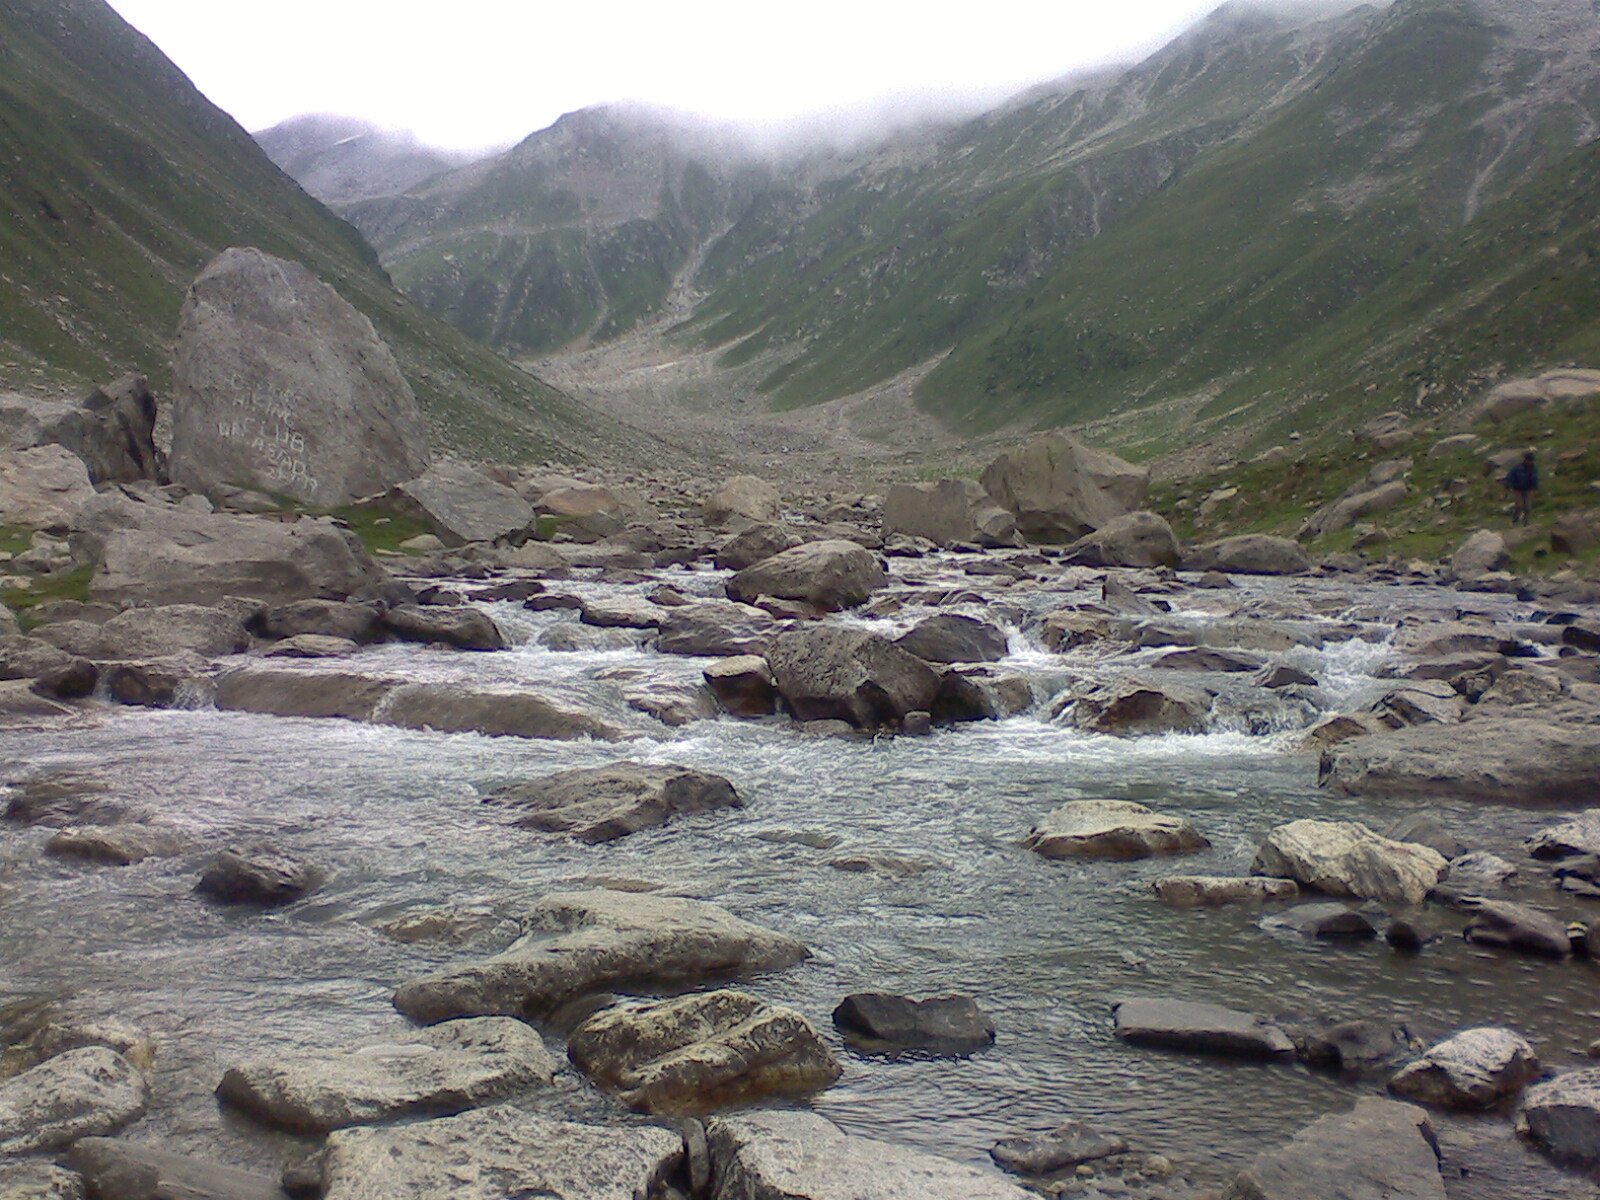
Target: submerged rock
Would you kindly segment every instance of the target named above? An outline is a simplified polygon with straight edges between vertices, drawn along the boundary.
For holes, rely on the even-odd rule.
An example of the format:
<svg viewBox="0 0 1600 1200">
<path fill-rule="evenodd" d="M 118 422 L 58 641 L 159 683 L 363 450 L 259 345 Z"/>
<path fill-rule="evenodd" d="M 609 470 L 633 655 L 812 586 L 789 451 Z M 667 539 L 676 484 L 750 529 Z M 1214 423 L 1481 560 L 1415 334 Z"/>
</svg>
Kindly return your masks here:
<svg viewBox="0 0 1600 1200">
<path fill-rule="evenodd" d="M 846 996 L 833 1012 L 833 1022 L 851 1042 L 871 1051 L 919 1049 L 942 1055 L 966 1055 L 994 1043 L 995 1025 L 971 997 L 959 995 L 938 996 L 922 1000 L 886 993 L 856 993 Z"/>
<path fill-rule="evenodd" d="M 1533 1048 L 1522 1036 L 1504 1028 L 1477 1028 L 1466 1030 L 1433 1046 L 1416 1062 L 1405 1067 L 1390 1080 L 1388 1087 L 1393 1093 L 1427 1105 L 1460 1109 L 1486 1109 L 1521 1091 L 1524 1086 L 1538 1077 L 1541 1068 Z"/>
<path fill-rule="evenodd" d="M 1116 1037 L 1132 1044 L 1248 1058 L 1270 1058 L 1294 1053 L 1294 1044 L 1279 1026 L 1261 1017 L 1209 1003 L 1157 998 L 1128 998 L 1114 1005 Z"/>
<path fill-rule="evenodd" d="M 1123 1138 L 1102 1133 L 1081 1122 L 1071 1121 L 1049 1132 L 1008 1137 L 996 1142 L 990 1151 L 991 1158 L 1003 1169 L 1014 1174 L 1036 1176 L 1047 1176 L 1075 1166 L 1126 1152 L 1129 1146 Z"/>
<path fill-rule="evenodd" d="M 624 762 L 603 767 L 573 769 L 494 792 L 485 800 L 520 810 L 513 823 L 521 828 L 568 834 L 578 840 L 594 844 L 613 840 L 641 830 L 663 825 L 677 816 L 744 806 L 732 784 L 724 778 L 685 767 Z"/>
<path fill-rule="evenodd" d="M 1195 830 L 1187 819 L 1154 813 L 1144 805 L 1121 800 L 1085 800 L 1069 802 L 1053 811 L 1031 829 L 1023 844 L 1048 858 L 1093 858 L 1127 860 L 1190 853 L 1208 848 L 1210 843 Z"/>
<path fill-rule="evenodd" d="M 194 890 L 222 904 L 239 905 L 281 906 L 298 900 L 316 888 L 321 880 L 321 871 L 280 851 L 268 849 L 241 851 L 229 849 L 221 852 L 203 874 Z"/>
<path fill-rule="evenodd" d="M 1300 884 L 1334 895 L 1345 895 L 1391 903 L 1419 904 L 1446 873 L 1446 859 L 1426 846 L 1391 841 L 1354 822 L 1299 820 L 1273 829 L 1257 854 L 1252 870 L 1257 874 L 1296 879 Z"/>
<path fill-rule="evenodd" d="M 816 1031 L 800 1013 L 736 991 L 722 990 L 605 1010 L 586 1020 L 569 1038 L 569 1056 L 581 1070 L 636 1110 L 673 1115 L 700 1113 L 766 1098 L 807 1094 L 829 1087 L 842 1071 Z"/>
<path fill-rule="evenodd" d="M 1440 1169 L 1438 1142 L 1424 1109 L 1384 1099 L 1360 1099 L 1350 1113 L 1327 1115 L 1300 1131 L 1286 1146 L 1259 1155 L 1224 1194 L 1224 1200 L 1303 1200 L 1307 1195 L 1323 1195 L 1322 1181 L 1336 1181 L 1340 1200 L 1447 1200 Z"/>
<path fill-rule="evenodd" d="M 88 1184 L 92 1197 L 114 1197 L 118 1200 L 285 1200 L 285 1194 L 276 1179 L 182 1155 L 145 1142 L 91 1136 L 75 1143 L 67 1159 Z"/>
<path fill-rule="evenodd" d="M 1261 877 L 1168 876 L 1155 881 L 1152 886 L 1157 896 L 1166 903 L 1180 908 L 1212 907 L 1235 903 L 1262 903 L 1273 900 L 1292 900 L 1299 896 L 1299 886 L 1292 880 Z"/>
</svg>

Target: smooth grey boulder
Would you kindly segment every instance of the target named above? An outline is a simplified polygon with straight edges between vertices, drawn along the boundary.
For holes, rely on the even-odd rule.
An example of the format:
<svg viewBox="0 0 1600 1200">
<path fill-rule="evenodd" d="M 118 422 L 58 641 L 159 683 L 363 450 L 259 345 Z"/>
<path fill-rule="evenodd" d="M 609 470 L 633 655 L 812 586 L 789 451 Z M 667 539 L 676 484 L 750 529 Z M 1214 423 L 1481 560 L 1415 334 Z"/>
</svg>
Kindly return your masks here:
<svg viewBox="0 0 1600 1200">
<path fill-rule="evenodd" d="M 1230 574 L 1295 575 L 1307 573 L 1312 567 L 1303 550 L 1291 539 L 1261 534 L 1247 534 L 1227 538 L 1194 548 L 1185 558 L 1183 565 L 1188 570 L 1225 572 Z"/>
<path fill-rule="evenodd" d="M 230 849 L 220 852 L 203 874 L 195 891 L 219 903 L 229 905 L 279 906 L 291 903 L 310 893 L 321 882 L 321 872 L 316 868 L 282 852 L 270 849 L 243 851 Z"/>
<path fill-rule="evenodd" d="M 91 1137 L 74 1143 L 67 1160 L 86 1182 L 93 1197 L 114 1197 L 118 1200 L 288 1200 L 277 1179 L 216 1164 L 169 1151 L 155 1145 L 118 1138 Z"/>
<path fill-rule="evenodd" d="M 1600 803 L 1600 726 L 1523 717 L 1472 720 L 1466 727 L 1417 726 L 1385 734 L 1350 739 L 1322 752 L 1319 781 L 1332 791 L 1347 795 L 1418 796 L 1441 795 L 1503 803 L 1558 803 L 1573 807 Z"/>
<path fill-rule="evenodd" d="M 189 652 L 209 657 L 237 654 L 249 646 L 249 636 L 241 619 L 224 609 L 188 604 L 129 609 L 99 626 L 95 657 L 101 659 L 136 660 L 164 657 Z"/>
<path fill-rule="evenodd" d="M 1088 731 L 1119 736 L 1131 736 L 1203 732 L 1209 724 L 1212 702 L 1210 695 L 1202 688 L 1178 684 L 1159 684 L 1135 677 L 1127 677 L 1105 685 L 1076 699 L 1068 716 L 1072 724 Z"/>
<path fill-rule="evenodd" d="M 378 724 L 443 733 L 475 733 L 483 735 L 571 741 L 576 740 L 616 741 L 624 737 L 623 730 L 585 711 L 565 708 L 534 693 L 468 690 L 448 683 L 420 683 L 393 687 L 384 697 L 372 718 Z"/>
<path fill-rule="evenodd" d="M 991 1148 L 990 1156 L 1001 1169 L 1017 1175 L 1048 1176 L 1075 1166 L 1126 1152 L 1129 1145 L 1123 1138 L 1102 1133 L 1081 1122 L 1072 1121 L 1048 1132 L 1014 1136 L 1002 1139 Z"/>
<path fill-rule="evenodd" d="M 282 717 L 335 718 L 366 721 L 373 720 L 380 706 L 400 686 L 392 681 L 368 676 L 338 672 L 265 669 L 250 667 L 223 671 L 216 680 L 214 702 L 218 710 L 248 712 Z"/>
<path fill-rule="evenodd" d="M 1176 537 L 1166 520 L 1154 512 L 1138 511 L 1114 518 L 1093 532 L 1071 543 L 1062 555 L 1065 562 L 1083 566 L 1137 568 L 1176 567 L 1180 559 L 1180 547 Z"/>
<path fill-rule="evenodd" d="M 621 534 L 631 524 L 653 520 L 657 514 L 643 498 L 625 489 L 581 485 L 553 489 L 540 495 L 534 506 L 538 515 L 553 519 L 562 533 L 576 541 L 594 542 Z"/>
<path fill-rule="evenodd" d="M 920 1000 L 888 993 L 868 992 L 848 994 L 832 1013 L 833 1022 L 853 1045 L 873 1052 L 919 1049 L 938 1055 L 967 1055 L 994 1043 L 996 1030 L 992 1020 L 969 995 L 943 995 Z"/>
<path fill-rule="evenodd" d="M 1031 541 L 1071 542 L 1097 530 L 1118 517 L 1141 508 L 1148 490 L 1149 472 L 1104 451 L 1093 449 L 1063 431 L 1043 435 L 1022 447 L 999 457 L 985 469 L 979 482 L 1000 507 L 1015 515 L 1017 530 Z"/>
<path fill-rule="evenodd" d="M 1487 1109 L 1519 1092 L 1539 1075 L 1541 1067 L 1531 1043 L 1509 1029 L 1486 1027 L 1465 1030 L 1433 1046 L 1417 1061 L 1406 1066 L 1389 1080 L 1388 1091 L 1424 1105 L 1457 1109 Z"/>
<path fill-rule="evenodd" d="M 24 449 L 49 444 L 60 445 L 82 459 L 92 483 L 99 485 L 147 480 L 164 483 L 166 468 L 164 457 L 154 443 L 156 403 L 144 376 L 126 375 L 92 392 L 82 402 L 74 403 L 16 394 L 0 395 L 0 449 Z"/>
<path fill-rule="evenodd" d="M 1180 908 L 1213 907 L 1236 903 L 1258 904 L 1273 900 L 1293 900 L 1299 896 L 1299 886 L 1292 880 L 1261 877 L 1230 877 L 1178 875 L 1157 879 L 1152 886 L 1157 897 L 1167 904 Z"/>
<path fill-rule="evenodd" d="M 1467 896 L 1457 903 L 1473 915 L 1464 934 L 1472 942 L 1553 958 L 1566 958 L 1571 952 L 1571 941 L 1563 922 L 1529 906 L 1509 901 Z"/>
<path fill-rule="evenodd" d="M 82 506 L 96 494 L 84 463 L 75 454 L 61 446 L 49 445 L 20 450 L 0 450 L 0 525 L 29 530 L 44 529 L 59 530 L 72 527 Z"/>
<path fill-rule="evenodd" d="M 263 636 L 276 639 L 286 639 L 309 635 L 342 639 L 359 645 L 377 640 L 384 634 L 380 624 L 381 612 L 375 605 L 333 600 L 307 599 L 269 608 L 259 621 Z"/>
<path fill-rule="evenodd" d="M 707 667 L 703 673 L 707 684 L 722 709 L 733 716 L 751 718 L 771 715 L 776 712 L 777 694 L 773 675 L 765 659 L 755 655 L 740 655 L 721 659 Z"/>
<path fill-rule="evenodd" d="M 97 495 L 79 511 L 74 547 L 99 564 L 89 586 L 92 598 L 115 604 L 216 604 L 228 597 L 246 597 L 280 603 L 312 597 L 347 597 L 379 584 L 386 578 L 352 532 L 326 520 L 275 521 L 256 517 L 201 512 L 167 504 L 137 502 L 114 491 Z"/>
<path fill-rule="evenodd" d="M 713 564 L 720 569 L 739 571 L 803 544 L 805 540 L 788 526 L 772 523 L 764 523 L 751 526 L 726 540 L 717 548 Z"/>
<path fill-rule="evenodd" d="M 82 1137 L 109 1134 L 132 1122 L 145 1112 L 148 1088 L 144 1075 L 123 1056 L 107 1046 L 90 1046 L 69 1050 L 0 1083 L 0 1154 L 16 1154 L 61 1149 Z"/>
<path fill-rule="evenodd" d="M 1409 490 L 1403 479 L 1397 478 L 1372 486 L 1370 478 L 1364 479 L 1344 495 L 1316 511 L 1304 524 L 1299 532 L 1301 539 L 1313 539 L 1345 529 L 1364 517 L 1391 509 L 1404 501 Z"/>
<path fill-rule="evenodd" d="M 1270 1058 L 1294 1053 L 1294 1043 L 1278 1025 L 1260 1017 L 1208 1003 L 1156 998 L 1127 998 L 1114 1005 L 1116 1037 L 1131 1044 L 1247 1058 Z"/>
<path fill-rule="evenodd" d="M 741 475 L 729 478 L 715 488 L 707 497 L 702 506 L 702 517 L 708 525 L 719 526 L 738 520 L 762 523 L 769 523 L 778 520 L 781 514 L 781 495 L 774 485 L 755 476 Z"/>
<path fill-rule="evenodd" d="M 1008 638 L 1003 630 L 986 622 L 958 614 L 939 614 L 925 619 L 894 641 L 897 646 L 930 663 L 945 664 L 1001 661 L 1009 652 Z"/>
<path fill-rule="evenodd" d="M 1299 1132 L 1286 1146 L 1260 1154 L 1236 1179 L 1223 1196 L 1224 1200 L 1307 1200 L 1313 1196 L 1336 1200 L 1446 1200 L 1437 1138 L 1423 1108 L 1384 1099 L 1368 1098 L 1359 1100 L 1349 1113 L 1326 1115 Z"/>
<path fill-rule="evenodd" d="M 1251 869 L 1255 874 L 1293 879 L 1305 886 L 1334 896 L 1351 896 L 1388 903 L 1420 904 L 1446 874 L 1447 861 L 1430 847 L 1384 839 L 1360 823 L 1306 819 L 1274 827 L 1260 848 Z"/>
<path fill-rule="evenodd" d="M 471 543 L 490 543 L 524 533 L 534 521 L 533 507 L 516 491 L 459 462 L 449 460 L 436 462 L 418 477 L 399 484 L 390 495 L 399 507 L 427 521 L 435 535 L 448 547 Z"/>
<path fill-rule="evenodd" d="M 1017 544 L 1016 522 L 1012 514 L 1001 507 L 976 483 L 970 480 L 941 479 L 935 482 L 891 485 L 884 498 L 882 525 L 885 536 L 898 535 L 921 538 L 940 546 L 961 544 L 997 547 Z"/>
<path fill-rule="evenodd" d="M 657 640 L 657 651 L 664 654 L 718 657 L 738 657 L 763 654 L 780 627 L 770 613 L 753 606 L 723 601 L 701 601 L 669 610 L 660 621 Z"/>
<path fill-rule="evenodd" d="M 751 605 L 764 597 L 803 602 L 823 611 L 835 611 L 860 605 L 888 584 L 888 576 L 876 555 L 854 542 L 835 539 L 808 543 L 786 550 L 737 572 L 725 585 L 729 599 Z"/>
<path fill-rule="evenodd" d="M 806 625 L 775 638 L 766 656 L 778 691 L 797 721 L 841 720 L 859 728 L 875 728 L 901 721 L 908 713 L 930 711 L 941 689 L 940 676 L 926 662 L 877 634 L 862 629 L 831 625 Z"/>
<path fill-rule="evenodd" d="M 35 1160 L 0 1165 L 0 1200 L 85 1200 L 84 1181 L 80 1175 L 49 1163 Z M 132 1200 L 143 1200 L 135 1196 Z"/>
<path fill-rule="evenodd" d="M 564 834 L 590 844 L 608 842 L 648 828 L 662 826 L 677 816 L 744 807 L 735 787 L 723 777 L 681 766 L 621 762 L 602 767 L 573 769 L 494 791 L 485 801 L 517 809 L 512 823 L 521 828 Z"/>
<path fill-rule="evenodd" d="M 851 1136 L 820 1116 L 804 1112 L 759 1112 L 712 1120 L 706 1129 L 713 1168 L 712 1200 L 919 1200 L 1031 1200 L 1034 1194 L 996 1175 L 966 1165 L 880 1141 Z"/>
<path fill-rule="evenodd" d="M 1261 923 L 1264 928 L 1289 930 L 1306 937 L 1324 940 L 1344 939 L 1357 940 L 1369 940 L 1376 937 L 1377 931 L 1371 920 L 1364 914 L 1343 904 L 1330 902 L 1298 905 L 1264 918 Z"/>
<path fill-rule="evenodd" d="M 1471 534 L 1450 557 L 1450 571 L 1457 579 L 1472 579 L 1506 569 L 1511 563 L 1510 551 L 1504 535 L 1500 531 L 1481 529 Z"/>
<path fill-rule="evenodd" d="M 1560 1162 L 1590 1166 L 1600 1162 L 1600 1067 L 1562 1073 L 1552 1080 L 1527 1088 L 1523 1102 L 1521 1122 L 1529 1137 Z"/>
<path fill-rule="evenodd" d="M 394 1127 L 339 1130 L 328 1137 L 323 1170 L 324 1200 L 507 1200 L 510 1196 L 544 1200 L 631 1200 L 655 1195 L 682 1159 L 684 1142 L 678 1133 L 651 1126 L 596 1126 L 554 1121 L 506 1105 Z"/>
<path fill-rule="evenodd" d="M 691 1115 L 772 1098 L 804 1095 L 825 1089 L 838 1079 L 843 1071 L 808 1020 L 793 1009 L 771 1004 L 740 992 L 726 989 L 658 1001 L 612 1007 L 592 1016 L 573 1031 L 568 1044 L 569 1057 L 580 1070 L 636 1110 L 661 1115 Z"/>
<path fill-rule="evenodd" d="M 647 630 L 658 629 L 669 610 L 636 596 L 621 596 L 604 599 L 583 600 L 579 615 L 582 623 L 600 628 L 617 628 Z"/>
<path fill-rule="evenodd" d="M 423 1030 L 402 1032 L 383 1040 L 322 1051 L 291 1051 L 229 1067 L 217 1088 L 217 1096 L 268 1123 L 292 1129 L 324 1132 L 354 1124 L 373 1124 L 416 1113 L 452 1113 L 491 1103 L 534 1085 L 551 1083 L 557 1068 L 538 1033 L 524 1022 L 506 1017 L 483 1017 L 445 1022 Z"/>
<path fill-rule="evenodd" d="M 430 461 L 425 417 L 392 355 L 367 318 L 303 266 L 251 248 L 231 248 L 212 260 L 191 285 L 181 313 L 173 366 L 173 432 L 169 466 L 173 480 L 202 494 L 227 486 L 254 488 L 328 510 L 380 493 L 423 474 Z"/>
<path fill-rule="evenodd" d="M 394 995 L 395 1006 L 409 1017 L 428 1022 L 469 1015 L 544 1016 L 569 1001 L 594 992 L 648 982 L 681 983 L 712 977 L 733 977 L 790 966 L 810 956 L 806 947 L 795 939 L 748 923 L 713 904 L 673 897 L 593 890 L 549 895 L 537 903 L 524 921 L 525 935 L 503 953 L 481 962 L 443 971 L 402 985 Z"/>
<path fill-rule="evenodd" d="M 384 627 L 403 640 L 427 643 L 440 643 L 464 650 L 484 651 L 503 650 L 509 645 L 503 633 L 493 619 L 479 609 L 468 606 L 407 605 L 399 605 L 384 612 L 381 619 Z"/>
<path fill-rule="evenodd" d="M 1077 858 L 1124 860 L 1191 853 L 1208 848 L 1211 843 L 1198 833 L 1187 819 L 1155 813 L 1146 806 L 1131 801 L 1093 799 L 1068 802 L 1052 811 L 1029 831 L 1023 845 L 1050 859 Z"/>
<path fill-rule="evenodd" d="M 1254 671 L 1264 666 L 1261 657 L 1239 651 L 1206 647 L 1195 647 L 1187 649 L 1173 651 L 1164 655 L 1153 664 L 1158 669 L 1200 672 L 1239 673 Z"/>
<path fill-rule="evenodd" d="M 1384 832 L 1384 836 L 1392 840 L 1427 846 L 1448 860 L 1454 860 L 1469 851 L 1468 845 L 1455 835 L 1442 819 L 1427 811 L 1419 811 L 1396 820 Z"/>
</svg>

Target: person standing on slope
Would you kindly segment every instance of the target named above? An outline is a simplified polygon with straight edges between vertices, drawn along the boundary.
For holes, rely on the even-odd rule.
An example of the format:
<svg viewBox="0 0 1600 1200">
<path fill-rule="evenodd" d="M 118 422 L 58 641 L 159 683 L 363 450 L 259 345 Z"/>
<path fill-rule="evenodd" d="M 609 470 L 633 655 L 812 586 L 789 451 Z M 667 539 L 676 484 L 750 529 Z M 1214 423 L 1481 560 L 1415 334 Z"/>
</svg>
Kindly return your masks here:
<svg viewBox="0 0 1600 1200">
<path fill-rule="evenodd" d="M 1534 452 L 1530 449 L 1524 455 L 1521 461 L 1510 469 L 1504 480 L 1505 487 L 1514 495 L 1513 524 L 1526 526 L 1530 519 L 1532 494 L 1539 489 L 1539 479 Z"/>
</svg>

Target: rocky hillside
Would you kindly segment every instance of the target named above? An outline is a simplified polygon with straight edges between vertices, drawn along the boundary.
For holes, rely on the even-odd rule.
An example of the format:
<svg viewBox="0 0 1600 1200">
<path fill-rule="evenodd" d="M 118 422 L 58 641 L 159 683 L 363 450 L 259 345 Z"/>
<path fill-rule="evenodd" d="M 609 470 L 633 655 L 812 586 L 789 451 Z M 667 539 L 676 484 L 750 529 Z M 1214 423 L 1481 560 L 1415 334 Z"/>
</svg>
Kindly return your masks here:
<svg viewBox="0 0 1600 1200">
<path fill-rule="evenodd" d="M 185 288 L 205 263 L 229 245 L 252 245 L 306 265 L 374 320 L 429 414 L 437 443 L 500 459 L 557 453 L 584 458 L 628 445 L 620 432 L 399 295 L 358 233 L 296 187 L 233 120 L 205 100 L 171 62 L 100 0 L 20 0 L 0 8 L 0 381 L 0 387 L 29 392 L 77 392 L 133 369 L 148 375 L 159 391 L 168 383 L 168 350 Z"/>
<path fill-rule="evenodd" d="M 677 353 L 709 353 L 784 410 L 858 394 L 911 371 L 920 408 L 963 435 L 1078 422 L 1142 457 L 1341 427 L 1400 404 L 1422 412 L 1456 405 L 1502 373 L 1591 358 L 1600 347 L 1594 272 L 1595 136 L 1600 127 L 1600 18 L 1590 0 L 1487 4 L 1487 0 L 1408 0 L 1335 12 L 1234 1 L 1146 61 L 1123 72 L 1038 90 L 1000 110 L 945 132 L 928 132 L 855 157 L 760 163 L 721 140 L 625 109 L 575 114 L 499 159 L 439 178 L 411 194 L 348 209 L 408 293 L 489 344 L 526 356 L 671 331 Z"/>
<path fill-rule="evenodd" d="M 475 156 L 424 145 L 412 135 L 383 129 L 360 120 L 330 115 L 306 115 L 287 120 L 252 135 L 275 164 L 300 183 L 314 198 L 335 206 L 406 191 L 434 175 L 466 164 Z"/>
</svg>

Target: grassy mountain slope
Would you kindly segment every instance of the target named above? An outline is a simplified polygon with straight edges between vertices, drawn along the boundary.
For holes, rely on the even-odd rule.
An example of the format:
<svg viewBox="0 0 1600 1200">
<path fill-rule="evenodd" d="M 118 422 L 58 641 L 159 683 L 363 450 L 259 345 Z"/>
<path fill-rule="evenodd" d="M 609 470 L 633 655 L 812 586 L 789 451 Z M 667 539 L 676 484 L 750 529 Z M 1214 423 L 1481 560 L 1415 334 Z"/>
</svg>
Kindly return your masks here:
<svg viewBox="0 0 1600 1200">
<path fill-rule="evenodd" d="M 231 245 L 250 244 L 306 264 L 370 317 L 390 344 L 434 424 L 436 442 L 486 456 L 517 458 L 560 451 L 585 456 L 601 452 L 613 431 L 563 395 L 518 370 L 397 293 L 357 232 L 317 203 L 278 170 L 239 125 L 206 101 L 161 53 L 99 0 L 12 0 L 0 9 L 0 385 L 24 390 L 73 391 L 135 369 L 164 387 L 169 371 L 167 350 L 187 283 L 213 255 Z"/>
</svg>

